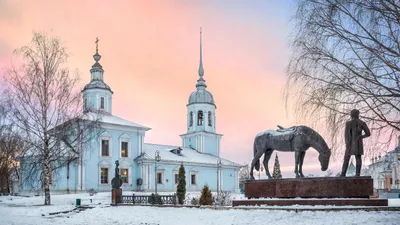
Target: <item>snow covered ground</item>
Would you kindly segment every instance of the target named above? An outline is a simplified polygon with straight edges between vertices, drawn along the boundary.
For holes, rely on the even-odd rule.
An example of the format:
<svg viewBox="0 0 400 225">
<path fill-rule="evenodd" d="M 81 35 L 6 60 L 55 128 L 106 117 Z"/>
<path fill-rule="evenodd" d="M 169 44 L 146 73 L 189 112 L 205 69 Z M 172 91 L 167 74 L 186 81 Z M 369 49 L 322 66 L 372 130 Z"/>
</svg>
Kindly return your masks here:
<svg viewBox="0 0 400 225">
<path fill-rule="evenodd" d="M 0 225 L 32 225 L 63 224 L 67 225 L 78 224 L 90 224 L 101 225 L 118 224 L 125 225 L 129 224 L 136 225 L 170 225 L 168 224 L 181 225 L 187 224 L 194 225 L 210 225 L 273 224 L 333 224 L 337 225 L 344 224 L 397 224 L 400 219 L 400 212 L 396 211 L 380 211 L 376 212 L 356 211 L 320 212 L 322 211 L 310 212 L 297 212 L 290 211 L 254 209 L 250 210 L 220 210 L 188 208 L 165 208 L 133 206 L 126 206 L 110 207 L 110 193 L 99 193 L 93 196 L 85 193 L 81 194 L 59 195 L 52 195 L 52 206 L 42 206 L 44 201 L 43 197 L 30 197 L 0 196 Z M 73 212 L 65 214 L 60 214 L 52 216 L 48 213 L 74 209 L 76 197 L 82 199 L 82 204 L 94 206 L 96 208 L 86 210 L 79 213 Z M 239 196 L 234 196 L 234 198 L 242 198 Z"/>
</svg>

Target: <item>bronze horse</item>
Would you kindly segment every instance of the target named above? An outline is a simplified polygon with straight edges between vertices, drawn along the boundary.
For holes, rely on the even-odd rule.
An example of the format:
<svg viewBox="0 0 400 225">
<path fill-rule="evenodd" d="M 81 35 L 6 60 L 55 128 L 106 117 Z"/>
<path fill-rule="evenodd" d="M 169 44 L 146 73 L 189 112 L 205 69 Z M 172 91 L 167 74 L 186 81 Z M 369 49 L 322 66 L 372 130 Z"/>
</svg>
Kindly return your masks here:
<svg viewBox="0 0 400 225">
<path fill-rule="evenodd" d="M 268 168 L 268 162 L 274 150 L 286 152 L 295 152 L 295 171 L 296 178 L 303 177 L 302 168 L 306 151 L 311 147 L 320 153 L 318 159 L 319 159 L 322 171 L 326 171 L 328 169 L 331 152 L 323 138 L 314 130 L 306 126 L 297 126 L 286 129 L 280 126 L 278 130 L 267 130 L 257 135 L 254 141 L 254 158 L 251 164 L 250 175 L 251 179 L 254 179 L 253 172 L 254 167 L 258 172 L 260 168 L 260 157 L 265 154 L 263 162 L 266 174 L 270 180 L 272 178 Z"/>
</svg>

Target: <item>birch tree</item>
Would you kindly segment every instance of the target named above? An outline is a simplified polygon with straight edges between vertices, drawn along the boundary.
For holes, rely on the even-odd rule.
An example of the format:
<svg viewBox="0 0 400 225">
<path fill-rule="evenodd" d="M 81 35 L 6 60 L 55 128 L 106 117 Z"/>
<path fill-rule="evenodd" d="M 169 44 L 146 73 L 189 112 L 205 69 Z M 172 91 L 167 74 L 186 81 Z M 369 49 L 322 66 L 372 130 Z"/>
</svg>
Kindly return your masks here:
<svg viewBox="0 0 400 225">
<path fill-rule="evenodd" d="M 303 120 L 326 129 L 331 140 L 335 156 L 341 155 L 344 151 L 342 147 L 344 122 L 350 118 L 349 112 L 355 108 L 359 109 L 361 118 L 369 124 L 373 137 L 370 141 L 379 145 L 366 150 L 366 154 L 375 154 L 380 150 L 385 150 L 400 134 L 400 3 L 396 0 L 298 0 L 297 11 L 294 17 L 295 27 L 291 42 L 293 52 L 288 69 L 288 74 L 285 95 L 287 105 L 293 107 L 298 120 Z"/>
<path fill-rule="evenodd" d="M 80 158 L 85 144 L 89 144 L 91 139 L 97 136 L 100 131 L 98 113 L 91 114 L 93 118 L 84 117 L 80 92 L 78 88 L 79 77 L 78 73 L 71 73 L 67 67 L 68 51 L 61 43 L 60 39 L 56 37 L 50 37 L 43 33 L 34 32 L 31 43 L 16 50 L 15 55 L 22 58 L 22 63 L 19 67 L 13 66 L 7 69 L 5 78 L 7 86 L 7 102 L 10 109 L 9 118 L 22 133 L 27 149 L 21 162 L 23 181 L 31 184 L 33 188 L 43 189 L 45 198 L 44 202 L 45 206 L 51 203 L 50 192 L 53 176 L 59 169 Z"/>
</svg>

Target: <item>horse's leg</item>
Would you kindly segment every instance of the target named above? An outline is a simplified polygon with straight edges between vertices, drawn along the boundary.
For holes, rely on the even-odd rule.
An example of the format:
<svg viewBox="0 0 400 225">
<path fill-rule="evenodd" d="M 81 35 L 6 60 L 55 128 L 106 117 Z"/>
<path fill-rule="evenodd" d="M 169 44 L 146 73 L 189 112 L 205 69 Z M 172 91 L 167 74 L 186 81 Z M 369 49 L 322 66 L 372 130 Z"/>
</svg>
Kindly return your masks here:
<svg viewBox="0 0 400 225">
<path fill-rule="evenodd" d="M 304 177 L 304 175 L 302 171 L 302 168 L 305 156 L 306 151 L 302 151 L 300 157 L 299 167 L 299 171 L 300 177 Z"/>
<path fill-rule="evenodd" d="M 269 178 L 267 179 L 272 179 L 272 177 L 269 171 L 268 164 L 270 158 L 273 152 L 273 150 L 272 149 L 268 149 L 265 153 L 263 162 L 267 177 Z"/>
<path fill-rule="evenodd" d="M 250 178 L 254 180 L 255 179 L 253 175 L 253 171 L 255 164 L 260 158 L 264 152 L 262 151 L 257 151 L 256 155 L 255 156 L 252 161 L 251 166 L 250 174 Z"/>
<path fill-rule="evenodd" d="M 299 173 L 298 172 L 298 167 L 299 165 L 301 152 L 297 150 L 295 150 L 295 170 L 294 170 L 296 178 L 300 177 Z"/>
</svg>

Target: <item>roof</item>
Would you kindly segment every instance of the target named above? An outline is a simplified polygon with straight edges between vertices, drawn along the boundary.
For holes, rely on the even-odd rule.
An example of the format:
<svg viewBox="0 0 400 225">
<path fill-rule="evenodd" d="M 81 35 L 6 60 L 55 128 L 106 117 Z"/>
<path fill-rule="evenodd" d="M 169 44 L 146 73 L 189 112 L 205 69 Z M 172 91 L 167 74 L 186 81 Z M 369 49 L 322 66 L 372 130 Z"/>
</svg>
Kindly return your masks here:
<svg viewBox="0 0 400 225">
<path fill-rule="evenodd" d="M 90 120 L 95 120 L 96 118 L 100 118 L 100 121 L 103 123 L 112 124 L 116 125 L 132 127 L 147 130 L 149 130 L 152 129 L 143 125 L 138 124 L 122 118 L 115 116 L 110 114 L 102 113 L 98 116 L 97 117 L 97 113 L 91 112 L 89 112 L 84 114 L 83 119 Z"/>
<path fill-rule="evenodd" d="M 85 86 L 83 90 L 81 91 L 84 91 L 90 89 L 103 89 L 108 90 L 112 92 L 111 88 L 105 83 L 101 80 L 92 80 L 91 82 L 86 85 Z"/>
<path fill-rule="evenodd" d="M 197 163 L 213 165 L 217 166 L 218 159 L 220 159 L 223 166 L 240 167 L 244 166 L 228 160 L 209 154 L 201 153 L 196 150 L 189 148 L 185 148 L 178 146 L 154 144 L 145 143 L 143 146 L 143 151 L 144 153 L 135 160 L 145 159 L 154 160 L 156 151 L 158 150 L 162 161 L 167 161 L 189 163 Z M 182 148 L 180 156 L 170 151 L 178 148 Z"/>
<path fill-rule="evenodd" d="M 206 103 L 210 104 L 215 105 L 215 102 L 212 94 L 208 91 L 204 89 L 199 89 L 191 93 L 190 98 L 189 96 L 188 104 L 201 103 Z"/>
</svg>

